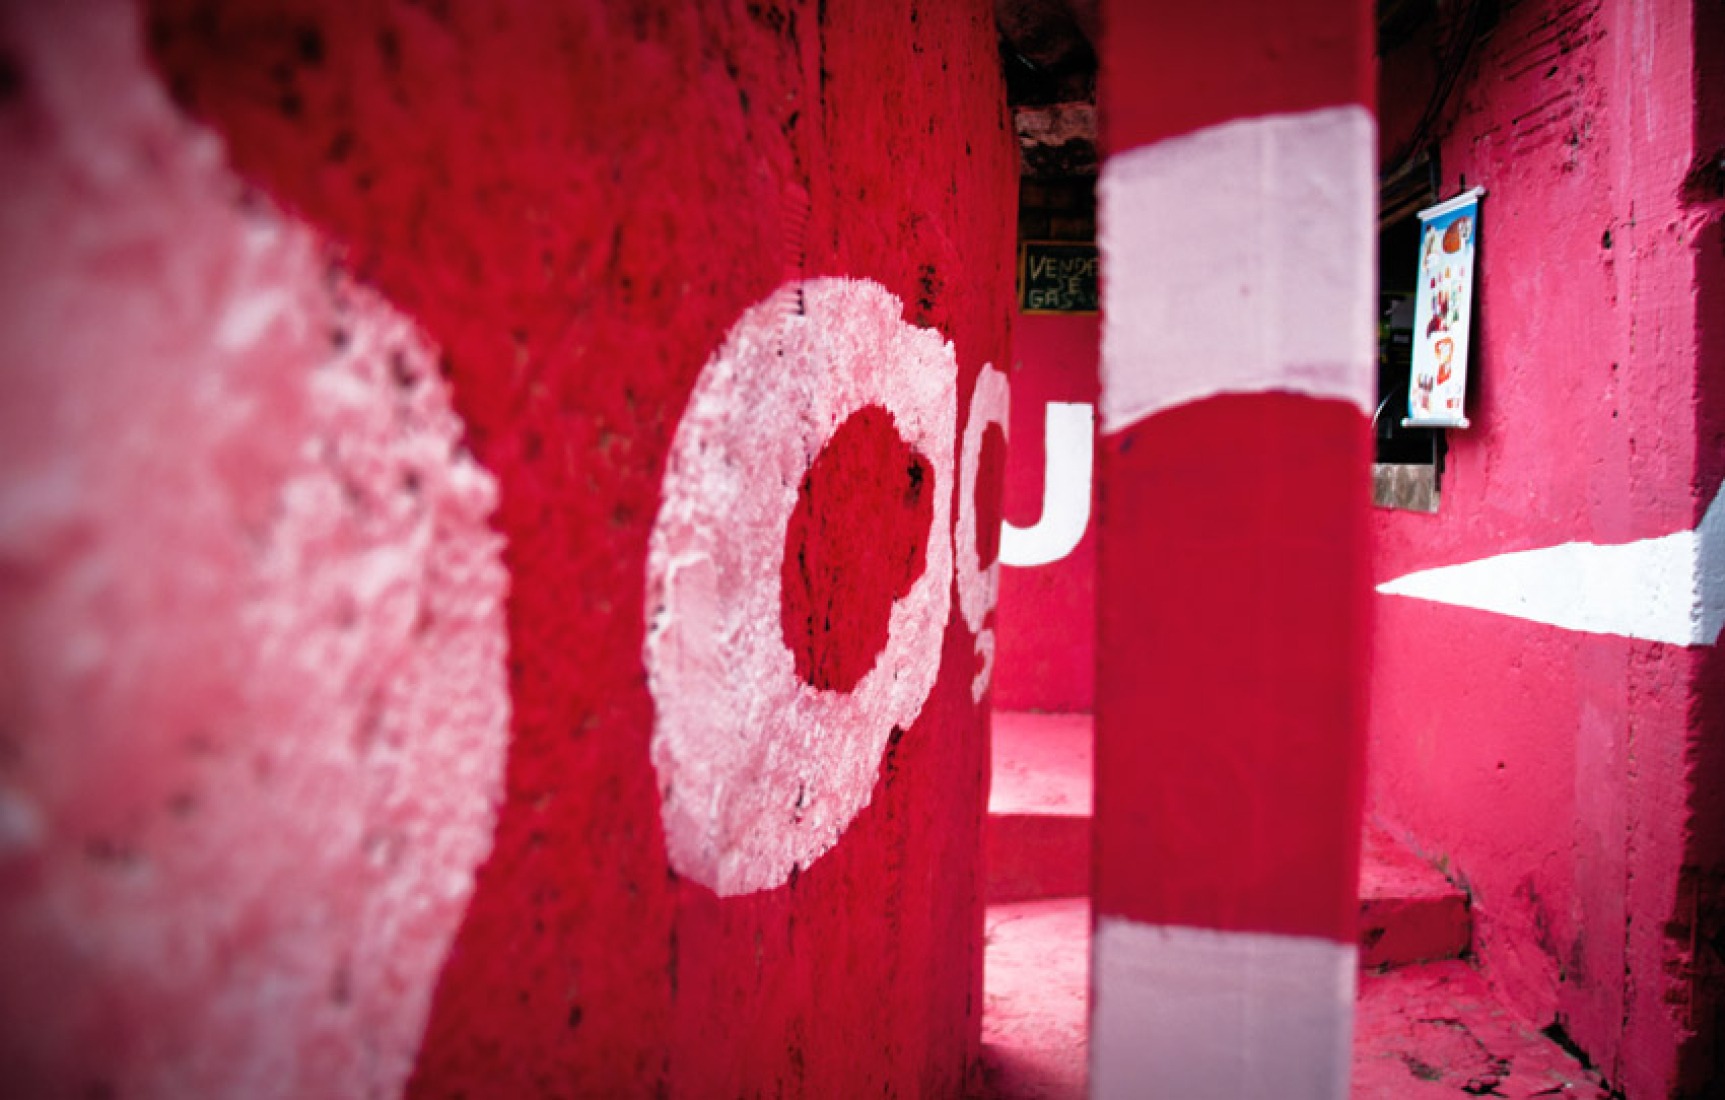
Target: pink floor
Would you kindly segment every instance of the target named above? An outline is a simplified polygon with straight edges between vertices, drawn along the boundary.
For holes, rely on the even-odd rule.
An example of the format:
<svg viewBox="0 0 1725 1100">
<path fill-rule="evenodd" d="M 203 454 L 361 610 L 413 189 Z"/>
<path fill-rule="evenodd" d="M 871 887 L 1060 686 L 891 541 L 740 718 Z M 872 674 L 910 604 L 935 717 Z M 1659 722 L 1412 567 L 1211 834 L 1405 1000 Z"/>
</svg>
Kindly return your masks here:
<svg viewBox="0 0 1725 1100">
<path fill-rule="evenodd" d="M 1084 1097 L 1087 1072 L 1087 1002 L 1091 908 L 1087 897 L 1068 897 L 991 905 L 987 913 L 984 1028 L 984 1096 L 1035 1100 Z"/>
<path fill-rule="evenodd" d="M 994 715 L 993 785 L 986 842 L 989 876 L 982 1069 L 978 1096 L 1006 1100 L 1065 1100 L 1086 1095 L 1087 1001 L 1091 913 L 1088 897 L 1091 734 L 1089 716 L 1003 713 Z M 1414 852 L 1381 829 L 1368 828 L 1364 845 L 1360 906 L 1362 975 L 1356 1022 L 1353 1095 L 1358 1100 L 1479 1095 L 1512 1098 L 1555 1097 L 1606 1100 L 1610 1094 L 1589 1071 L 1533 1025 L 1510 1014 L 1493 997 L 1488 979 L 1466 958 L 1471 928 L 1466 895 Z"/>
</svg>

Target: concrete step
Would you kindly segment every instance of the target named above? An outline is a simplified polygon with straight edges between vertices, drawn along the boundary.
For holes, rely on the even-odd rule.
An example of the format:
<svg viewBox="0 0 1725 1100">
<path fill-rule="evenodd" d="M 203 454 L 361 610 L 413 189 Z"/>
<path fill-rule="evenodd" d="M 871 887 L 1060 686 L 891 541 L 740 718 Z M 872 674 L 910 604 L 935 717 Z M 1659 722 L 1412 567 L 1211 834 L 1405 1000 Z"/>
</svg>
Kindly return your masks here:
<svg viewBox="0 0 1725 1100">
<path fill-rule="evenodd" d="M 984 865 L 987 870 L 987 899 L 990 904 L 1037 899 L 1088 896 L 1090 885 L 1090 822 L 1092 814 L 1092 722 L 1089 714 L 1040 714 L 1021 712 L 993 713 L 993 762 L 988 814 L 984 834 Z"/>
<path fill-rule="evenodd" d="M 1361 974 L 1356 1012 L 1351 1096 L 1356 1100 L 1408 1100 L 1476 1095 L 1607 1100 L 1611 1094 L 1598 1078 L 1557 1043 L 1498 1002 L 1483 975 L 1465 960 L 1447 960 Z M 982 1060 L 971 1096 L 991 1100 L 1082 1100 L 1087 1082 L 1087 996 L 1091 908 L 1084 898 L 1069 898 L 995 905 L 988 908 Z"/>
<path fill-rule="evenodd" d="M 1352 1097 L 1356 1100 L 1421 1100 L 1464 1096 L 1561 1097 L 1570 1100 L 1606 1100 L 1613 1095 L 1601 1080 L 1552 1039 L 1499 1003 L 1484 976 L 1465 960 L 1448 960 L 1362 974 L 1356 1008 Z"/>
<path fill-rule="evenodd" d="M 1087 1078 L 1087 1008 L 1091 920 L 1089 900 L 1081 896 L 993 905 L 987 907 L 982 1062 L 972 1095 L 997 1100 L 1078 1100 L 1085 1095 Z"/>
<path fill-rule="evenodd" d="M 1365 831 L 1361 865 L 1360 937 L 1362 969 L 1374 969 L 1461 957 L 1471 946 L 1471 917 L 1466 893 L 1408 847 L 1396 841 L 1384 827 L 1372 823 Z"/>
<path fill-rule="evenodd" d="M 1087 994 L 1091 920 L 1089 900 L 1092 734 L 1090 716 L 997 712 L 985 851 L 989 876 L 982 1061 L 974 1095 L 1005 1100 L 1077 1100 L 1085 1095 L 1087 1075 Z M 1458 959 L 1471 945 L 1471 921 L 1466 893 L 1380 824 L 1364 831 L 1360 903 L 1361 979 L 1355 1031 L 1353 1097 L 1357 1100 L 1396 1100 L 1458 1095 L 1557 1096 L 1604 1100 L 1609 1094 L 1594 1076 L 1549 1038 L 1502 1007 L 1472 963 Z"/>
<path fill-rule="evenodd" d="M 992 784 L 983 842 L 989 904 L 1088 896 L 1090 880 L 1093 748 L 1092 720 L 1089 714 L 1044 714 L 999 711 L 993 714 Z M 1371 969 L 1458 957 L 1470 947 L 1471 927 L 1467 895 L 1380 825 L 1367 828 L 1363 845 L 1360 914 L 1362 968 Z"/>
</svg>

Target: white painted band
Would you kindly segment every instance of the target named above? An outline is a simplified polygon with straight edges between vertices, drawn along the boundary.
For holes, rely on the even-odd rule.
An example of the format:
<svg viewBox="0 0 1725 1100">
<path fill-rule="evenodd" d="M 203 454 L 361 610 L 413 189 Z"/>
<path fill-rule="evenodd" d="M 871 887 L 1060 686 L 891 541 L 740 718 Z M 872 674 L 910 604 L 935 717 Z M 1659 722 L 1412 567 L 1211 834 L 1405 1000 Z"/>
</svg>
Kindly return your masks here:
<svg viewBox="0 0 1725 1100">
<path fill-rule="evenodd" d="M 991 680 L 995 644 L 992 628 L 987 625 L 987 617 L 996 607 L 1000 558 L 983 568 L 978 547 L 978 507 L 976 497 L 983 437 L 989 424 L 998 425 L 1004 437 L 1009 431 L 1010 385 L 1006 374 L 985 363 L 973 392 L 960 453 L 960 480 L 959 515 L 955 540 L 955 571 L 961 611 L 968 627 L 977 635 L 977 654 L 981 663 L 972 683 L 973 700 L 980 702 Z"/>
<path fill-rule="evenodd" d="M 1001 561 L 1008 566 L 1023 567 L 1046 565 L 1064 558 L 1079 544 L 1089 524 L 1093 477 L 1094 409 L 1090 404 L 1049 402 L 1045 414 L 1045 458 L 1043 511 L 1031 528 L 1020 528 L 1007 523 L 1002 526 Z"/>
<path fill-rule="evenodd" d="M 1373 391 L 1375 282 L 1375 122 L 1366 107 L 1350 104 L 1303 113 L 1237 120 L 1121 153 L 1107 160 L 1098 185 L 1103 270 L 1102 431 L 1117 433 L 1156 412 L 1220 394 L 1285 391 L 1352 402 L 1369 416 Z"/>
<path fill-rule="evenodd" d="M 1097 1100 L 1152 1097 L 1173 1100 L 1344 1100 L 1348 1095 L 1358 950 L 1352 945 L 1316 938 L 1149 925 L 1106 915 L 1098 920 L 1094 944 L 1094 996 L 1091 1043 L 1091 1096 Z"/>
<path fill-rule="evenodd" d="M 1629 543 L 1604 545 L 1578 542 L 1509 553 L 1408 574 L 1377 586 L 1379 592 L 1501 614 L 1580 632 L 1607 634 L 1688 646 L 1716 644 L 1725 619 L 1725 494 L 1717 495 L 1697 529 Z"/>
<path fill-rule="evenodd" d="M 650 752 L 661 788 L 661 814 L 672 868 L 724 896 L 772 888 L 831 848 L 870 797 L 890 732 L 914 723 L 937 677 L 952 588 L 951 524 L 957 369 L 952 347 L 937 334 L 904 322 L 900 300 L 874 282 L 822 277 L 776 293 L 744 313 L 700 374 L 673 441 L 647 562 L 645 663 L 656 712 Z M 802 480 L 832 434 L 854 413 L 870 405 L 887 409 L 901 438 L 926 459 L 932 472 L 933 516 L 922 575 L 890 611 L 888 642 L 862 680 L 849 692 L 819 690 L 800 679 L 781 630 L 782 568 L 787 530 Z"/>
</svg>

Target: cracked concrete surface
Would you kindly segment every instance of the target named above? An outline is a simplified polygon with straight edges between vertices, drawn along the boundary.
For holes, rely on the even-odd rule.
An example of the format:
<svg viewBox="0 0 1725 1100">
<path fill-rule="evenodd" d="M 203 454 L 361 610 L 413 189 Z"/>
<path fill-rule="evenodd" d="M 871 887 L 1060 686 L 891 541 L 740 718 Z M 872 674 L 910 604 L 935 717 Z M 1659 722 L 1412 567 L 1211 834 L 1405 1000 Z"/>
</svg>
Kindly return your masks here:
<svg viewBox="0 0 1725 1100">
<path fill-rule="evenodd" d="M 1418 1100 L 1423 1097 L 1489 1096 L 1529 1100 L 1536 1097 L 1561 1097 L 1570 1100 L 1608 1100 L 1613 1095 L 1600 1079 L 1534 1026 L 1510 1012 L 1493 995 L 1483 975 L 1465 961 L 1451 960 L 1363 976 L 1357 1005 L 1353 1100 Z"/>
</svg>

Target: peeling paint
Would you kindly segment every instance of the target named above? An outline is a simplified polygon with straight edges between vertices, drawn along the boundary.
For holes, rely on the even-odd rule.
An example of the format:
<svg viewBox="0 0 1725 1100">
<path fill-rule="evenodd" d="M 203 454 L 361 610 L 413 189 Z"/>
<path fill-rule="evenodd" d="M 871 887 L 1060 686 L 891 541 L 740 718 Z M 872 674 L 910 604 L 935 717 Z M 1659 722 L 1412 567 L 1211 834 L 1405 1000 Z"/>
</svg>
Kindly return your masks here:
<svg viewBox="0 0 1725 1100">
<path fill-rule="evenodd" d="M 491 844 L 509 729 L 502 540 L 488 527 L 497 485 L 466 453 L 435 346 L 415 324 L 340 268 L 322 237 L 243 186 L 214 134 L 181 118 L 143 56 L 135 13 L 123 5 L 75 1 L 9 9 L 6 39 L 32 76 L 30 128 L 0 132 L 0 349 L 9 395 L 0 405 L 0 717 L 10 756 L 0 804 L 0 1074 L 17 1093 L 277 1097 L 399 1094 L 408 1079 L 449 949 Z"/>
<path fill-rule="evenodd" d="M 962 444 L 955 566 L 961 611 L 968 627 L 977 637 L 977 653 L 981 664 L 972 682 L 972 698 L 979 702 L 990 685 L 996 649 L 994 630 L 987 620 L 995 609 L 1003 548 L 985 563 L 979 548 L 977 492 L 985 431 L 991 425 L 997 426 L 1005 439 L 1010 424 L 1010 387 L 1007 375 L 985 364 L 973 392 Z"/>
<path fill-rule="evenodd" d="M 701 373 L 674 440 L 648 556 L 646 665 L 656 709 L 652 745 L 668 853 L 673 869 L 727 896 L 777 887 L 831 848 L 868 801 L 889 735 L 914 723 L 939 671 L 940 641 L 951 608 L 951 523 L 957 368 L 951 344 L 903 319 L 901 302 L 877 283 L 822 277 L 800 283 L 802 313 L 785 310 L 779 293 L 744 312 Z M 886 646 L 852 691 L 824 691 L 800 678 L 779 626 L 786 533 L 806 471 L 835 431 L 857 411 L 875 405 L 891 414 L 898 433 L 932 468 L 934 511 L 923 572 L 905 597 L 893 604 Z M 858 537 L 866 537 L 869 516 L 855 516 Z"/>
</svg>

